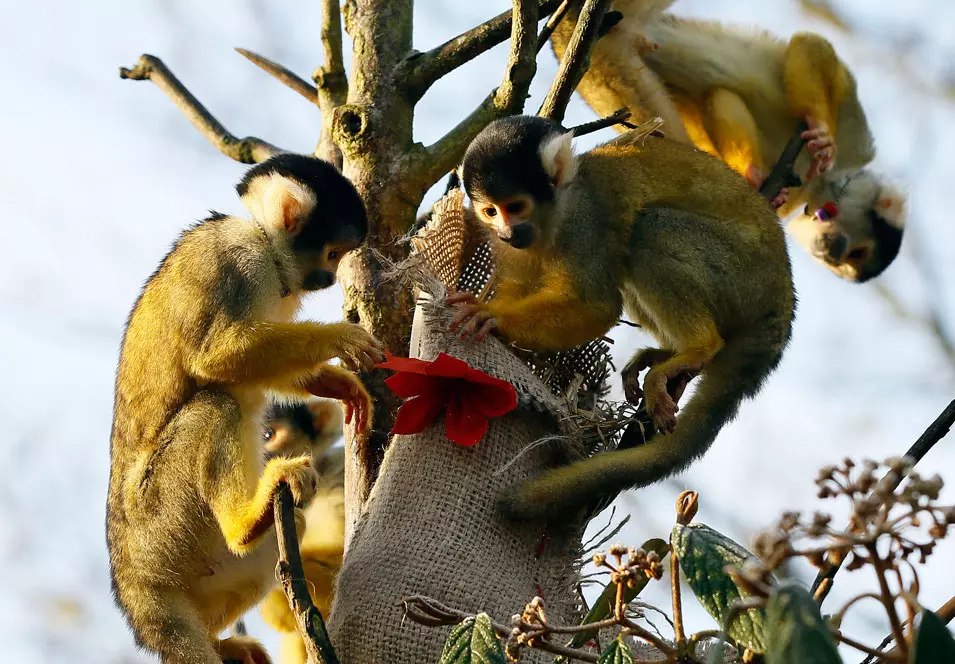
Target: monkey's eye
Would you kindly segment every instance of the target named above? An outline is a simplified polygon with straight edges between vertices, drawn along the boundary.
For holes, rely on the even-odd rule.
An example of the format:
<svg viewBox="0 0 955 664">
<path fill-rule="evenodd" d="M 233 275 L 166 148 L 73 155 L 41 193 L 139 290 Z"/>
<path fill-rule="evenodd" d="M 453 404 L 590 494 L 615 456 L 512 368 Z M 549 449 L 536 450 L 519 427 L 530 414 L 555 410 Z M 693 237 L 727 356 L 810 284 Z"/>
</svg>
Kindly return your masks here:
<svg viewBox="0 0 955 664">
<path fill-rule="evenodd" d="M 804 207 L 803 214 L 807 216 L 811 216 L 810 215 L 809 205 L 807 203 Z"/>
<path fill-rule="evenodd" d="M 275 433 L 274 429 L 270 427 L 266 427 L 263 432 L 262 437 L 264 441 L 270 441 L 274 437 Z"/>
<path fill-rule="evenodd" d="M 493 207 L 489 207 L 485 208 L 483 212 L 484 212 L 485 216 L 490 217 L 495 217 L 497 214 L 497 209 Z"/>
<path fill-rule="evenodd" d="M 337 259 L 340 255 L 340 252 L 337 250 L 333 250 L 328 253 L 328 258 L 329 260 L 333 260 Z"/>
<path fill-rule="evenodd" d="M 509 214 L 516 215 L 520 215 L 525 211 L 526 207 L 526 203 L 523 201 L 515 201 L 507 204 L 506 209 Z"/>
<path fill-rule="evenodd" d="M 856 261 L 859 260 L 863 260 L 867 257 L 868 251 L 865 247 L 857 247 L 848 252 L 847 259 Z"/>
</svg>

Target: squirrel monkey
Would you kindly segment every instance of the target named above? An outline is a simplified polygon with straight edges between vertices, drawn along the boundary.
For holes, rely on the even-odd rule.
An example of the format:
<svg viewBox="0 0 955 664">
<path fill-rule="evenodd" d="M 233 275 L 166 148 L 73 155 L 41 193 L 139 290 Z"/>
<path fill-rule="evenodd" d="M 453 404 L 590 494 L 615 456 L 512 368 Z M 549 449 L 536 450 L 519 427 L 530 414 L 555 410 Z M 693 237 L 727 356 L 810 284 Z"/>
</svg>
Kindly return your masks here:
<svg viewBox="0 0 955 664">
<path fill-rule="evenodd" d="M 382 354 L 380 344 L 360 326 L 346 323 L 290 322 L 305 293 L 333 285 L 341 256 L 362 244 L 369 228 L 364 206 L 354 187 L 331 165 L 311 157 L 284 153 L 250 169 L 236 188 L 252 219 L 214 214 L 184 232 L 146 284 L 127 321 L 116 380 L 106 525 L 113 594 L 141 646 L 158 654 L 162 662 L 181 664 L 215 664 L 234 659 L 251 664 L 271 661 L 258 641 L 241 635 L 219 640 L 218 634 L 261 599 L 273 584 L 278 544 L 268 534 L 273 523 L 273 497 L 280 482 L 289 484 L 297 506 L 305 506 L 315 493 L 317 478 L 310 456 L 264 460 L 260 422 L 267 392 L 327 396 L 343 400 L 361 433 L 371 420 L 371 400 L 353 373 L 327 363 L 333 356 L 368 371 Z"/>
<path fill-rule="evenodd" d="M 305 454 L 310 456 L 320 478 L 320 487 L 312 502 L 304 512 L 306 531 L 300 543 L 303 568 L 313 601 L 320 612 L 327 617 L 332 603 L 335 578 L 341 566 L 344 550 L 344 447 L 330 447 L 342 434 L 342 417 L 340 409 L 328 400 L 314 400 L 292 405 L 276 404 L 265 415 L 265 449 L 268 456 L 294 457 Z M 307 664 L 306 651 L 285 594 L 282 589 L 272 589 L 259 608 L 263 618 L 270 626 L 282 633 L 281 660 L 284 664 Z"/>
<path fill-rule="evenodd" d="M 608 492 L 645 486 L 680 470 L 705 453 L 725 422 L 733 418 L 742 399 L 754 396 L 778 362 L 790 338 L 795 299 L 784 235 L 774 214 L 759 194 L 717 159 L 686 145 L 637 130 L 575 158 L 570 133 L 550 120 L 523 116 L 502 119 L 489 125 L 468 147 L 459 173 L 477 219 L 487 227 L 494 247 L 497 276 L 495 297 L 484 305 L 465 292 L 450 295 L 447 301 L 456 308 L 450 329 L 480 338 L 493 330 L 519 346 L 534 350 L 566 350 L 602 336 L 616 324 L 623 310 L 659 341 L 661 348 L 638 351 L 623 372 L 625 394 L 633 402 L 643 396 L 654 423 L 663 433 L 640 447 L 601 453 L 534 478 L 503 499 L 504 510 L 517 517 L 559 516 Z M 703 380 L 677 420 L 677 396 L 667 393 L 667 381 L 699 373 Z M 640 388 L 639 372 L 650 368 Z"/>
<path fill-rule="evenodd" d="M 797 33 L 787 42 L 765 32 L 726 26 L 714 21 L 687 19 L 663 12 L 674 0 L 614 0 L 611 10 L 622 16 L 596 44 L 590 67 L 577 90 L 596 113 L 606 115 L 625 105 L 637 116 L 663 116 L 666 135 L 717 155 L 758 189 L 802 120 L 810 127 L 801 136 L 809 142 L 793 168 L 804 186 L 787 189 L 773 203 L 794 239 L 819 262 L 844 279 L 860 283 L 879 275 L 899 253 L 906 214 L 904 194 L 868 168 L 875 156 L 874 141 L 857 93 L 855 79 L 828 41 L 816 33 Z M 575 21 L 564 19 L 554 32 L 551 40 L 558 57 L 565 52 Z"/>
</svg>

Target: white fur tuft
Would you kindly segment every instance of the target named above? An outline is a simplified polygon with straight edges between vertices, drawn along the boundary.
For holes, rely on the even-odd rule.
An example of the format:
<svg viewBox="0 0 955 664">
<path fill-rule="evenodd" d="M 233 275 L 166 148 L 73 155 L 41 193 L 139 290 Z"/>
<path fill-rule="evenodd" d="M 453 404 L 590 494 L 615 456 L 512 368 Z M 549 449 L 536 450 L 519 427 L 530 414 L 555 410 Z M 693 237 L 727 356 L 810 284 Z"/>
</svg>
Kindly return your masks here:
<svg viewBox="0 0 955 664">
<path fill-rule="evenodd" d="M 573 132 L 567 132 L 562 134 L 551 136 L 543 141 L 539 150 L 542 166 L 550 177 L 555 187 L 559 187 L 570 183 L 576 175 L 577 163 L 573 150 Z"/>
<path fill-rule="evenodd" d="M 252 181 L 242 199 L 247 208 L 254 218 L 270 230 L 284 230 L 294 233 L 299 225 L 317 204 L 314 193 L 302 184 L 278 173 L 273 173 L 259 177 Z"/>
<path fill-rule="evenodd" d="M 899 230 L 903 230 L 907 219 L 907 204 L 905 194 L 896 186 L 889 184 L 883 184 L 876 203 L 876 212 L 885 219 L 888 224 Z"/>
</svg>

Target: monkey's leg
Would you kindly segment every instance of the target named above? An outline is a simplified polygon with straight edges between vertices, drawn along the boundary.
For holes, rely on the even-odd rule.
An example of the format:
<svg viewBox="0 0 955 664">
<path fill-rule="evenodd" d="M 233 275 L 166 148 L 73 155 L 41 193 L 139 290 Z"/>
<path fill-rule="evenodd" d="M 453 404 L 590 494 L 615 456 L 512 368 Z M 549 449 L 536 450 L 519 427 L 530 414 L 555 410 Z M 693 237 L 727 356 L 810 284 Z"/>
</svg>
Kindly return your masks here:
<svg viewBox="0 0 955 664">
<path fill-rule="evenodd" d="M 678 409 L 677 400 L 668 392 L 667 385 L 669 381 L 683 374 L 695 375 L 702 371 L 723 346 L 723 340 L 714 328 L 683 350 L 650 369 L 644 382 L 644 390 L 648 413 L 658 429 L 665 432 L 672 432 L 677 423 L 676 416 Z"/>
<path fill-rule="evenodd" d="M 671 349 L 645 348 L 638 351 L 623 369 L 621 373 L 625 397 L 630 403 L 636 405 L 644 395 L 643 391 L 640 386 L 639 375 L 643 370 L 659 364 L 671 358 L 677 352 Z"/>
<path fill-rule="evenodd" d="M 308 456 L 270 459 L 261 472 L 261 444 L 257 432 L 242 424 L 242 413 L 238 404 L 230 395 L 220 392 L 202 392 L 190 407 L 194 410 L 196 431 L 193 435 L 198 447 L 196 463 L 198 469 L 200 494 L 210 507 L 229 549 L 240 556 L 250 552 L 256 542 L 273 524 L 272 500 L 280 482 L 288 483 L 298 507 L 307 504 L 315 493 L 318 478 Z"/>
<path fill-rule="evenodd" d="M 130 615 L 140 644 L 158 653 L 161 661 L 168 664 L 222 664 L 222 660 L 208 634 L 196 608 L 177 591 L 139 588 L 127 594 L 135 597 L 136 612 Z"/>
<path fill-rule="evenodd" d="M 706 128 L 722 159 L 733 169 L 745 177 L 754 187 L 758 187 L 766 177 L 765 166 L 762 160 L 759 131 L 756 122 L 742 98 L 732 91 L 722 88 L 714 88 L 708 92 L 704 104 Z"/>
<path fill-rule="evenodd" d="M 816 171 L 823 172 L 831 168 L 835 154 L 835 141 L 830 132 L 834 132 L 838 122 L 838 111 L 848 93 L 849 77 L 831 44 L 821 36 L 810 33 L 798 33 L 790 40 L 784 59 L 783 76 L 786 98 L 795 117 L 806 117 L 810 129 L 802 135 L 809 141 L 807 149 L 814 158 Z"/>
</svg>

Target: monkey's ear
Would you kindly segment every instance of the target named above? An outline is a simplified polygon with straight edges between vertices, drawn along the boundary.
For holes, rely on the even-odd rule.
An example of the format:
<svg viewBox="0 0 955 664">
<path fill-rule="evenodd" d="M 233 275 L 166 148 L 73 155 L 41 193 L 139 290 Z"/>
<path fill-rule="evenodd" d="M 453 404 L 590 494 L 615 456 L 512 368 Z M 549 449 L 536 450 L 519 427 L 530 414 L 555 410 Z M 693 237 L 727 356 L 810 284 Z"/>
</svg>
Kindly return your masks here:
<svg viewBox="0 0 955 664">
<path fill-rule="evenodd" d="M 244 204 L 255 219 L 270 229 L 283 230 L 292 235 L 297 233 L 316 205 L 315 194 L 299 182 L 278 173 L 273 172 L 256 178 L 251 182 L 242 198 Z"/>
<path fill-rule="evenodd" d="M 314 422 L 315 429 L 319 436 L 325 436 L 338 435 L 342 433 L 343 417 L 340 407 L 334 402 L 322 399 L 324 400 L 312 400 L 308 402 L 306 407 L 311 414 Z"/>
<path fill-rule="evenodd" d="M 560 187 L 571 182 L 576 175 L 577 163 L 572 144 L 573 132 L 566 133 L 550 136 L 542 142 L 539 152 L 543 168 L 548 175 L 554 187 Z"/>
<path fill-rule="evenodd" d="M 893 185 L 888 184 L 884 184 L 874 205 L 875 212 L 887 222 L 891 226 L 899 230 L 903 230 L 906 221 L 907 213 L 906 197 L 902 191 Z"/>
</svg>

